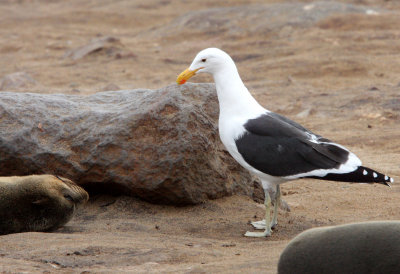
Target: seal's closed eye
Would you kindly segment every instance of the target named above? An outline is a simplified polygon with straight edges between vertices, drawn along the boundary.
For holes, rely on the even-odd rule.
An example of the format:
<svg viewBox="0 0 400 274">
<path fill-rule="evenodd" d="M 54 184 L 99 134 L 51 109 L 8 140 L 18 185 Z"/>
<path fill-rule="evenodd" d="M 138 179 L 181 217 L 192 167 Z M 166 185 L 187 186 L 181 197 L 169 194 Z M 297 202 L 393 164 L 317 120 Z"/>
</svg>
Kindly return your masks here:
<svg viewBox="0 0 400 274">
<path fill-rule="evenodd" d="M 72 196 L 68 194 L 64 194 L 64 198 L 68 200 L 69 201 L 73 202 L 73 200 Z"/>
</svg>

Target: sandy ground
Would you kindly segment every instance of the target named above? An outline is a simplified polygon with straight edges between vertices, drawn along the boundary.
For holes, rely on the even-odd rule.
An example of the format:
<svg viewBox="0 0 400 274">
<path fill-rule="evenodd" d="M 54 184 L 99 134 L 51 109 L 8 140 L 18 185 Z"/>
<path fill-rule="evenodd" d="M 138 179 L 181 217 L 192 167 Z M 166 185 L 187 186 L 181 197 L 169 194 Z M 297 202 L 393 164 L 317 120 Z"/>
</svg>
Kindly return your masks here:
<svg viewBox="0 0 400 274">
<path fill-rule="evenodd" d="M 197 29 L 192 33 L 188 28 L 176 28 L 175 18 L 188 13 L 210 8 L 246 5 L 259 2 L 279 3 L 284 1 L 204 1 L 157 0 L 151 1 L 106 0 L 92 1 L 46 1 L 8 1 L 0 2 L 0 77 L 16 72 L 27 72 L 36 82 L 24 86 L 7 88 L 12 91 L 28 91 L 48 93 L 87 94 L 105 90 L 141 88 L 159 88 L 173 83 L 178 73 L 185 69 L 199 50 L 212 46 L 220 47 L 232 55 L 247 86 L 264 106 L 292 118 L 315 132 L 345 145 L 358 155 L 366 165 L 388 174 L 400 181 L 400 28 L 400 4 L 395 1 L 364 0 L 344 1 L 390 12 L 376 15 L 356 14 L 334 15 L 302 28 L 290 27 L 276 28 L 264 33 L 227 32 L 218 28 Z M 232 273 L 274 273 L 280 253 L 291 238 L 307 228 L 358 221 L 400 219 L 399 203 L 400 187 L 396 184 L 391 188 L 380 185 L 352 184 L 303 180 L 283 184 L 284 200 L 291 206 L 291 212 L 279 211 L 279 226 L 269 239 L 250 239 L 242 236 L 246 230 L 251 230 L 249 221 L 261 219 L 263 206 L 244 196 L 228 197 L 189 207 L 174 207 L 149 204 L 130 197 L 92 196 L 89 202 L 66 227 L 52 233 L 25 233 L 0 236 L 0 272 L 29 272 L 48 273 L 56 271 L 70 273 L 111 272 Z M 111 35 L 119 40 L 77 60 L 66 57 L 69 51 L 88 44 L 93 39 Z M 208 76 L 198 76 L 192 80 L 198 82 L 213 80 Z"/>
</svg>

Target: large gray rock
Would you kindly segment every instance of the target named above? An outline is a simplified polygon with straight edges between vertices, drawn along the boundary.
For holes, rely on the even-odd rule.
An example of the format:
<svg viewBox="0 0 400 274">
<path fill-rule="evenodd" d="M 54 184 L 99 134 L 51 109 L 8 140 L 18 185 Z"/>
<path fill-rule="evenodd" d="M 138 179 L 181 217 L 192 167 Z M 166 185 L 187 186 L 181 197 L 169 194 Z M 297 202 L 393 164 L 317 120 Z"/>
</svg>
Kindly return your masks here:
<svg viewBox="0 0 400 274">
<path fill-rule="evenodd" d="M 61 175 L 74 181 L 90 190 L 96 189 L 133 195 L 154 203 L 192 204 L 236 193 L 252 194 L 252 183 L 249 174 L 234 162 L 224 149 L 219 139 L 217 127 L 217 121 L 219 109 L 214 84 L 188 84 L 181 86 L 173 85 L 157 90 L 149 90 L 141 89 L 98 93 L 87 97 L 74 95 L 18 93 L 4 92 L 0 93 L 0 176 L 6 176 L 48 173 Z"/>
</svg>

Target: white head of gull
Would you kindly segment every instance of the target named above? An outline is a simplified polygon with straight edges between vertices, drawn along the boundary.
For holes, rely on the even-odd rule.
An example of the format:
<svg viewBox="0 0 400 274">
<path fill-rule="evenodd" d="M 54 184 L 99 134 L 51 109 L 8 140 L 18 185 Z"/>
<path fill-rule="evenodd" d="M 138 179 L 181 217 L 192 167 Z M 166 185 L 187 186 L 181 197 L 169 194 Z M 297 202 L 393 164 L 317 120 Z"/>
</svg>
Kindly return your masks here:
<svg viewBox="0 0 400 274">
<path fill-rule="evenodd" d="M 290 119 L 263 108 L 253 97 L 243 83 L 233 60 L 228 54 L 218 48 L 209 48 L 201 51 L 197 54 L 190 66 L 177 77 L 177 84 L 183 84 L 197 73 L 208 73 L 212 75 L 215 81 L 220 109 L 219 124 L 220 139 L 228 151 L 236 161 L 254 175 L 259 177 L 264 187 L 266 212 L 264 220 L 251 223 L 257 229 L 263 229 L 265 232 L 246 232 L 244 236 L 257 237 L 271 236 L 271 229 L 277 225 L 277 213 L 280 200 L 280 184 L 287 181 L 303 178 L 309 178 L 335 181 L 390 184 L 394 179 L 369 168 L 363 166 L 358 157 L 344 147 L 329 140 L 313 133 Z M 270 218 L 271 202 L 274 203 L 274 213 L 272 219 Z"/>
</svg>

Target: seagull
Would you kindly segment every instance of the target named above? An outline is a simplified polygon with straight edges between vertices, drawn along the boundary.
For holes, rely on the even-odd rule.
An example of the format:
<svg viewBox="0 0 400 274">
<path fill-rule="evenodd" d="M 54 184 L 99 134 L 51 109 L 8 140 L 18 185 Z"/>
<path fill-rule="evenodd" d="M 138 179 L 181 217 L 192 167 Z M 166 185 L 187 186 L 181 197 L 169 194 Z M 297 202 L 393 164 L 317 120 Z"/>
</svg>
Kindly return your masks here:
<svg viewBox="0 0 400 274">
<path fill-rule="evenodd" d="M 197 73 L 208 73 L 212 75 L 215 81 L 219 104 L 219 134 L 222 142 L 232 157 L 242 166 L 260 179 L 265 195 L 264 203 L 266 208 L 265 219 L 251 224 L 256 228 L 264 230 L 264 232 L 246 232 L 244 236 L 255 237 L 267 237 L 271 235 L 272 230 L 277 224 L 277 212 L 281 197 L 280 184 L 289 181 L 304 178 L 335 181 L 369 183 L 379 183 L 389 186 L 393 182 L 393 178 L 363 166 L 359 158 L 343 146 L 314 133 L 295 122 L 279 114 L 270 111 L 261 106 L 250 93 L 243 83 L 233 60 L 228 54 L 218 48 L 208 48 L 199 52 L 190 66 L 178 76 L 177 82 L 180 86 Z M 273 216 L 271 221 L 271 206 L 272 202 L 274 206 Z"/>
</svg>

